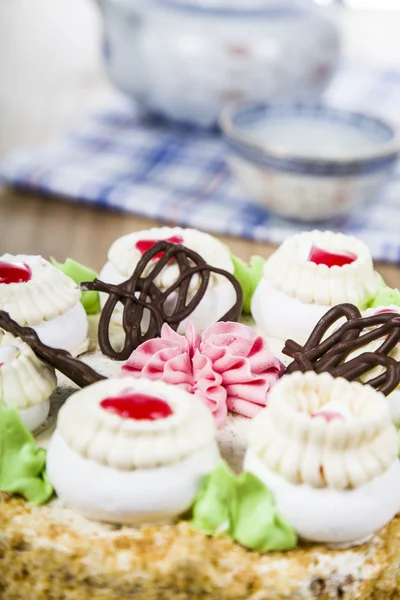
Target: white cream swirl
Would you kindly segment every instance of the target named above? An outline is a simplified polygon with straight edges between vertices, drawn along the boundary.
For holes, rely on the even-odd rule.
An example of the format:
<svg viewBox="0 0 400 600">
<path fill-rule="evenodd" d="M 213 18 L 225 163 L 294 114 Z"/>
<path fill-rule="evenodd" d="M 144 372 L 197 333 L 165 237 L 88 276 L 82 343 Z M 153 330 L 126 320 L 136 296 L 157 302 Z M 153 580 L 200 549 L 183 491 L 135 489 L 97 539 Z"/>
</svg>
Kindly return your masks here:
<svg viewBox="0 0 400 600">
<path fill-rule="evenodd" d="M 367 302 L 377 294 L 379 287 L 378 277 L 374 269 L 371 255 L 366 245 L 356 238 L 339 233 L 315 230 L 310 232 L 304 232 L 289 238 L 276 250 L 266 262 L 264 268 L 264 279 L 270 286 L 279 291 L 306 304 L 312 303 L 324 306 L 332 306 L 345 302 L 350 302 L 362 308 L 366 306 Z M 308 256 L 312 245 L 330 252 L 350 252 L 356 255 L 356 260 L 348 265 L 329 267 L 323 264 L 318 265 L 308 260 Z"/>
<path fill-rule="evenodd" d="M 339 378 L 335 379 L 328 373 L 317 374 L 313 372 L 285 375 L 274 387 L 269 396 L 269 407 L 254 419 L 251 430 L 250 447 L 266 467 L 293 484 L 306 484 L 314 488 L 326 487 L 341 490 L 357 488 L 371 481 L 386 471 L 396 460 L 399 444 L 396 430 L 391 422 L 389 409 L 383 395 L 371 387 Z M 333 403 L 343 407 L 342 415 L 346 415 L 344 419 L 337 418 L 330 421 L 314 415 L 325 408 L 329 410 Z"/>
<path fill-rule="evenodd" d="M 202 402 L 181 389 L 164 383 L 127 377 L 122 379 L 112 379 L 101 381 L 77 392 L 70 397 L 61 409 L 58 416 L 57 431 L 70 448 L 83 457 L 112 468 L 124 471 L 139 469 L 148 469 L 173 464 L 183 460 L 205 448 L 215 441 L 215 425 L 212 415 Z M 171 416 L 154 421 L 146 420 L 125 419 L 102 408 L 101 403 L 105 398 L 121 394 L 126 390 L 132 390 L 153 395 L 166 401 L 174 412 Z"/>
<path fill-rule="evenodd" d="M 54 390 L 57 382 L 54 369 L 49 365 L 38 358 L 27 344 L 9 333 L 0 330 L 0 396 L 6 405 L 14 405 L 20 410 L 32 408 L 46 401 Z"/>
<path fill-rule="evenodd" d="M 0 310 L 6 310 L 14 320 L 22 326 L 36 326 L 45 321 L 49 321 L 64 314 L 79 302 L 81 294 L 80 290 L 73 280 L 65 275 L 40 256 L 3 254 L 0 260 L 11 263 L 24 263 L 30 267 L 32 275 L 30 281 L 19 283 L 0 284 Z"/>
<path fill-rule="evenodd" d="M 161 227 L 132 233 L 117 239 L 110 248 L 108 254 L 108 261 L 121 276 L 124 280 L 130 277 L 142 255 L 136 247 L 136 243 L 141 240 L 162 240 L 177 236 L 183 239 L 183 245 L 196 252 L 210 265 L 233 273 L 234 269 L 229 250 L 222 242 L 209 234 L 193 229 L 186 229 L 178 227 Z M 176 263 L 165 267 L 155 281 L 156 285 L 164 290 L 174 283 L 179 273 Z M 216 285 L 224 280 L 216 274 L 211 274 L 210 281 L 211 286 Z M 195 289 L 197 277 L 192 279 L 191 289 Z"/>
<path fill-rule="evenodd" d="M 108 261 L 103 267 L 100 274 L 100 279 L 109 283 L 119 284 L 130 277 L 142 255 L 136 247 L 137 242 L 143 240 L 162 240 L 177 236 L 183 239 L 183 245 L 195 251 L 211 266 L 222 269 L 233 274 L 234 268 L 229 249 L 216 238 L 206 233 L 192 229 L 161 227 L 132 233 L 117 239 L 109 249 Z M 234 304 L 236 300 L 236 293 L 231 283 L 222 275 L 210 273 L 209 285 L 201 301 L 190 315 L 190 320 L 202 331 L 222 317 Z M 175 261 L 164 267 L 154 281 L 155 285 L 164 292 L 169 287 L 179 278 L 179 269 Z M 200 285 L 200 277 L 196 274 L 190 280 L 187 300 L 191 301 Z M 178 292 L 176 291 L 170 294 L 164 306 L 167 313 L 172 312 L 177 302 Z M 122 305 L 118 304 L 113 312 L 112 319 L 113 325 L 122 326 Z M 144 275 L 148 275 L 157 261 L 145 267 Z M 179 332 L 185 332 L 187 319 L 179 325 Z M 107 298 L 107 294 L 100 294 L 101 302 L 103 307 Z"/>
</svg>

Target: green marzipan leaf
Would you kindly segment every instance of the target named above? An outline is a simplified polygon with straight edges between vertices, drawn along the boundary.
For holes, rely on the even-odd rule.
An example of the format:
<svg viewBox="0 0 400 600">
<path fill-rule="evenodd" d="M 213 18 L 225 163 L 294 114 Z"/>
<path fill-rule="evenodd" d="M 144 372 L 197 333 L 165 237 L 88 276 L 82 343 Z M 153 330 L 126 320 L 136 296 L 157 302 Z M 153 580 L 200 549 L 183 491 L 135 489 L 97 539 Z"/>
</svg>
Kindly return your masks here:
<svg viewBox="0 0 400 600">
<path fill-rule="evenodd" d="M 269 489 L 254 475 L 246 472 L 236 476 L 230 469 L 226 463 L 222 461 L 206 479 L 193 507 L 193 518 L 191 524 L 193 528 L 208 535 L 215 535 L 225 531 L 235 540 L 248 548 L 262 553 L 270 551 L 282 551 L 294 548 L 297 544 L 297 535 L 293 528 L 280 516 L 276 508 L 273 496 Z"/>
<path fill-rule="evenodd" d="M 235 479 L 233 474 L 227 466 L 225 462 L 221 461 L 211 474 L 206 477 L 202 489 L 197 497 L 193 510 L 193 515 L 192 524 L 193 528 L 209 535 L 215 534 L 227 529 L 229 526 L 229 500 L 234 493 L 235 483 Z"/>
<path fill-rule="evenodd" d="M 45 471 L 46 453 L 44 449 L 37 448 L 33 437 L 21 421 L 18 411 L 15 406 L 6 406 L 0 400 L 0 490 L 9 494 L 19 494 L 34 504 L 38 505 L 47 501 L 53 495 L 53 489 L 48 479 Z"/>
<path fill-rule="evenodd" d="M 250 314 L 251 312 L 251 301 L 257 286 L 262 277 L 265 260 L 259 256 L 253 256 L 250 261 L 250 265 L 249 265 L 234 255 L 230 255 L 234 266 L 234 275 L 238 281 L 243 291 L 243 312 Z"/>
<path fill-rule="evenodd" d="M 93 281 L 98 275 L 95 271 L 69 258 L 68 257 L 64 264 L 58 262 L 52 257 L 50 257 L 52 265 L 69 277 L 79 285 L 83 282 L 88 281 Z M 99 313 L 101 309 L 99 293 L 95 291 L 90 291 L 86 292 L 82 292 L 81 298 L 81 302 L 87 314 L 92 315 Z"/>
</svg>

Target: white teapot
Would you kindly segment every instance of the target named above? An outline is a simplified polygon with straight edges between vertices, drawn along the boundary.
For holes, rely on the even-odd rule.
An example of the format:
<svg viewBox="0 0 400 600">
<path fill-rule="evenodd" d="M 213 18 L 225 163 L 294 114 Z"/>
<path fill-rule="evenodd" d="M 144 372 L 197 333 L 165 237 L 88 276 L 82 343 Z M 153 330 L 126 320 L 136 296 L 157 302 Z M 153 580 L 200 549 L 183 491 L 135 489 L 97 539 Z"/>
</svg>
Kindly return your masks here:
<svg viewBox="0 0 400 600">
<path fill-rule="evenodd" d="M 279 101 L 316 100 L 324 89 L 337 64 L 339 53 L 339 35 L 335 26 L 323 13 L 326 9 L 319 8 L 310 0 L 99 0 L 104 17 L 104 54 L 110 75 L 118 87 L 152 112 L 171 119 L 206 126 L 214 126 L 222 107 L 233 101 Z"/>
</svg>

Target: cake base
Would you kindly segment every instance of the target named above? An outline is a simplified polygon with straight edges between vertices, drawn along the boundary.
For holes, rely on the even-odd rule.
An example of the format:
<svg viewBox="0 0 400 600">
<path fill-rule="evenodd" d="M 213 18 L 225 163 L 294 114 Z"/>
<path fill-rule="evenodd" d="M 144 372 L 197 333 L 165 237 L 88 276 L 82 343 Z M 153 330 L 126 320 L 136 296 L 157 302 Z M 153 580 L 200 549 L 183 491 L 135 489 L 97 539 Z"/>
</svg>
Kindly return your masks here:
<svg viewBox="0 0 400 600">
<path fill-rule="evenodd" d="M 0 599 L 5 600 L 128 600 L 201 600 L 281 600 L 285 599 L 330 600 L 393 600 L 400 597 L 400 519 L 394 520 L 367 544 L 352 550 L 332 551 L 320 546 L 301 547 L 286 553 L 271 553 L 262 556 L 245 550 L 228 539 L 210 538 L 193 531 L 185 521 L 176 525 L 136 529 L 101 525 L 84 519 L 65 509 L 57 501 L 41 508 L 30 507 L 21 500 L 1 494 L 0 502 Z"/>
</svg>

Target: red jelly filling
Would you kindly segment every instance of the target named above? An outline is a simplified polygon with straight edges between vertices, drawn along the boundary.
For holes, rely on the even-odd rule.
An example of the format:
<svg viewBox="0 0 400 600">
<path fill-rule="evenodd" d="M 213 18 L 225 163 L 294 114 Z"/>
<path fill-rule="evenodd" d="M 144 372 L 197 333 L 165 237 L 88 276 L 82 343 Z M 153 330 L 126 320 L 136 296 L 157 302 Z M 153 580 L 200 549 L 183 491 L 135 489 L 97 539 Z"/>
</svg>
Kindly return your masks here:
<svg viewBox="0 0 400 600">
<path fill-rule="evenodd" d="M 9 263 L 4 261 L 0 261 L 0 283 L 3 284 L 19 283 L 28 282 L 31 278 L 32 274 L 31 270 L 27 264 L 21 263 Z"/>
<path fill-rule="evenodd" d="M 100 404 L 103 409 L 115 414 L 124 419 L 145 420 L 149 420 L 153 421 L 169 417 L 173 412 L 168 403 L 161 399 L 144 393 L 133 391 L 127 391 L 118 396 L 105 398 Z"/>
<path fill-rule="evenodd" d="M 163 240 L 159 239 L 151 240 L 153 239 L 140 240 L 136 242 L 135 246 L 138 251 L 143 254 L 155 245 L 158 241 L 164 241 L 175 244 L 182 244 L 184 240 L 181 236 L 172 236 Z M 154 260 L 161 258 L 164 254 L 162 251 L 153 257 L 153 261 Z"/>
<path fill-rule="evenodd" d="M 334 266 L 342 266 L 353 263 L 358 257 L 353 253 L 344 251 L 332 252 L 319 248 L 313 244 L 309 255 L 308 260 L 318 265 L 323 264 L 330 268 Z"/>
<path fill-rule="evenodd" d="M 313 418 L 321 417 L 323 418 L 328 422 L 337 419 L 344 421 L 345 420 L 344 416 L 339 413 L 332 411 L 320 411 L 322 412 L 315 413 L 310 416 Z"/>
</svg>

